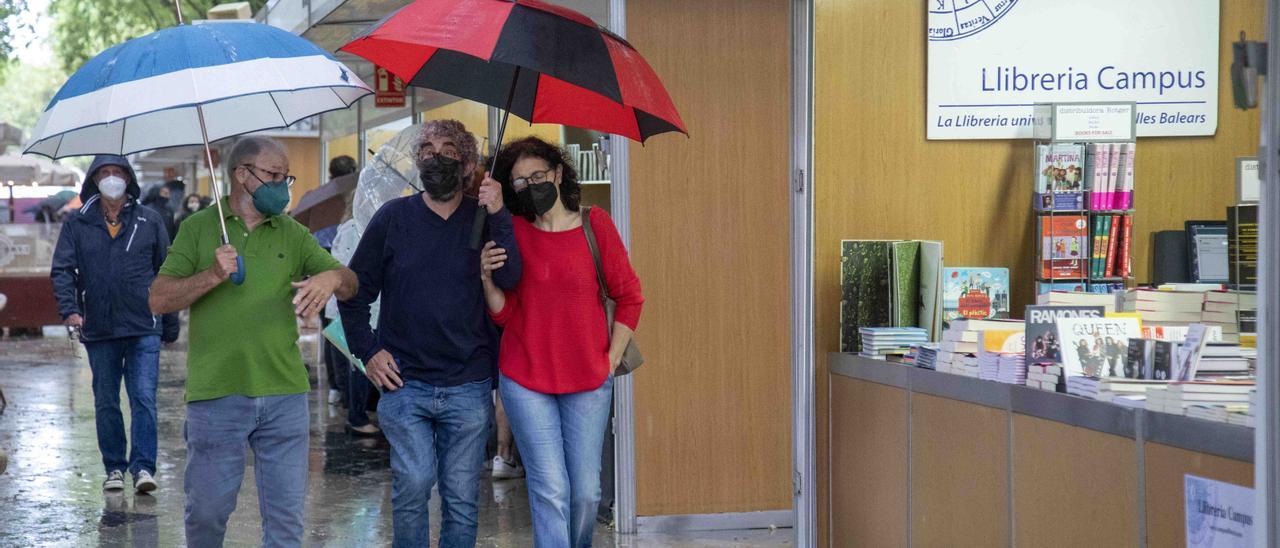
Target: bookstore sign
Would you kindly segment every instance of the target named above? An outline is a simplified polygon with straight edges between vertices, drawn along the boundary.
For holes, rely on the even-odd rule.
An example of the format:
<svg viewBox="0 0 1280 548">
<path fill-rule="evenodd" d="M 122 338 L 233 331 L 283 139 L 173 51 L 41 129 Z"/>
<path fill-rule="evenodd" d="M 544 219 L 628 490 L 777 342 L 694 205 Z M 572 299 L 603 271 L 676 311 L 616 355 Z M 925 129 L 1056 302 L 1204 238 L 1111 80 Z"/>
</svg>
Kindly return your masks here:
<svg viewBox="0 0 1280 548">
<path fill-rule="evenodd" d="M 928 35 L 927 134 L 929 139 L 990 139 L 1033 138 L 1044 117 L 1035 114 L 1035 105 L 1050 103 L 1102 103 L 1131 102 L 1136 104 L 1136 136 L 1210 136 L 1216 132 L 1219 64 L 1219 0 L 1074 0 L 1068 3 L 1055 0 L 928 0 Z"/>
<path fill-rule="evenodd" d="M 1253 489 L 1228 483 L 1186 474 L 1184 480 L 1186 546 L 1200 548 L 1250 547 L 1254 545 L 1255 494 Z"/>
</svg>

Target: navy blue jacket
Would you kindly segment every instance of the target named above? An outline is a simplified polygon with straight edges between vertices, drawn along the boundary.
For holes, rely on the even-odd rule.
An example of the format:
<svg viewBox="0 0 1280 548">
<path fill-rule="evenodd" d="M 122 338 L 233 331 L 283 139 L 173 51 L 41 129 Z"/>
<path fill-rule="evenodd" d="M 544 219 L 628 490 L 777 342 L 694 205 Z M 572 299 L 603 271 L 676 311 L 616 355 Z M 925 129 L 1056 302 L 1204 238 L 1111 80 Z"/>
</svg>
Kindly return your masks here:
<svg viewBox="0 0 1280 548">
<path fill-rule="evenodd" d="M 359 279 L 359 290 L 352 299 L 338 303 L 347 341 L 353 354 L 366 362 L 380 350 L 387 350 L 398 362 L 402 378 L 418 380 L 436 386 L 453 386 L 488 379 L 495 375 L 499 345 L 497 329 L 488 316 L 480 274 L 480 252 L 469 247 L 472 224 L 479 207 L 475 199 L 466 197 L 447 221 L 429 209 L 421 194 L 392 200 L 383 206 L 370 222 L 349 265 Z M 522 263 L 514 235 L 511 212 L 504 210 L 488 217 L 488 238 L 507 250 L 506 265 L 493 273 L 495 284 L 507 290 L 515 287 L 521 276 Z M 377 332 L 370 327 L 370 304 L 381 296 Z"/>
<path fill-rule="evenodd" d="M 77 313 L 85 320 L 81 332 L 82 340 L 89 342 L 131 337 L 158 335 L 167 343 L 177 339 L 179 324 L 176 314 L 155 317 L 148 306 L 149 288 L 166 256 L 170 242 L 161 215 L 139 203 L 136 176 L 126 160 L 117 156 L 99 156 L 90 168 L 82 192 L 85 204 L 64 221 L 54 253 L 51 276 L 60 315 L 64 319 Z M 120 213 L 121 231 L 114 239 L 110 237 L 101 207 L 100 197 L 92 176 L 104 165 L 119 165 L 128 173 L 127 201 Z"/>
</svg>

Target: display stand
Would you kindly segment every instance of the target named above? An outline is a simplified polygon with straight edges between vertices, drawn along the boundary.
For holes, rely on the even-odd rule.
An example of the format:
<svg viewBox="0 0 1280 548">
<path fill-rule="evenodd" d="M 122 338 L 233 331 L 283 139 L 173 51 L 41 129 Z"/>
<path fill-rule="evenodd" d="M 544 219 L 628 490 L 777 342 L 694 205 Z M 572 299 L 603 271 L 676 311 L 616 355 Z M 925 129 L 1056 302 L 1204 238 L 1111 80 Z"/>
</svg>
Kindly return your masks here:
<svg viewBox="0 0 1280 548">
<path fill-rule="evenodd" d="M 1138 234 L 1134 227 L 1134 157 L 1136 153 L 1136 105 L 1130 103 L 1060 103 L 1041 105 L 1035 141 L 1035 181 L 1032 207 L 1036 214 L 1036 294 L 1058 291 L 1112 293 L 1135 285 L 1132 264 L 1132 235 Z"/>
</svg>

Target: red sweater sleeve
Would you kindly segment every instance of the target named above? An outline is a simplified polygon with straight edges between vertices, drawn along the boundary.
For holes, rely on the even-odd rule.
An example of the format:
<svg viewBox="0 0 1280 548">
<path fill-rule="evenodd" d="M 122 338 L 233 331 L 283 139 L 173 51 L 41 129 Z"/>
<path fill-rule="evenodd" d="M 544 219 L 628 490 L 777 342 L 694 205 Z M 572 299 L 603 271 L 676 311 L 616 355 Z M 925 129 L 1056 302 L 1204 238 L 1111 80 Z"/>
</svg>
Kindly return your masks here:
<svg viewBox="0 0 1280 548">
<path fill-rule="evenodd" d="M 644 300 L 639 280 L 630 262 L 628 254 L 617 229 L 608 213 L 597 206 L 590 209 L 590 220 L 600 250 L 602 265 L 609 295 L 616 303 L 615 321 L 623 324 L 633 330 L 637 328 Z"/>
<path fill-rule="evenodd" d="M 504 290 L 505 301 L 502 310 L 496 313 L 489 311 L 490 317 L 494 323 L 500 327 L 505 327 L 508 322 L 514 317 L 518 308 L 518 293 L 512 291 Z"/>
</svg>

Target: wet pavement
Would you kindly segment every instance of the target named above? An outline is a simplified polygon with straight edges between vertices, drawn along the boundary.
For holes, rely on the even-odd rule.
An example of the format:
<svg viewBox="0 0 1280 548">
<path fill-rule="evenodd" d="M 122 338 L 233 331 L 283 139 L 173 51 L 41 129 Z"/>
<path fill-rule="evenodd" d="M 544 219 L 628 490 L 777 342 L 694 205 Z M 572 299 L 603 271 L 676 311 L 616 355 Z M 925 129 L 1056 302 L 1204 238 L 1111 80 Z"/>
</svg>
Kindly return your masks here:
<svg viewBox="0 0 1280 548">
<path fill-rule="evenodd" d="M 96 442 L 90 372 L 81 347 L 62 337 L 0 340 L 0 385 L 9 403 L 0 420 L 0 447 L 9 453 L 8 469 L 0 478 L 0 546 L 180 546 L 184 544 L 182 482 L 186 450 L 182 439 L 185 354 L 179 344 L 162 352 L 158 402 L 159 453 L 157 479 L 161 487 L 150 496 L 132 493 L 106 494 L 100 488 L 104 473 Z M 388 546 L 391 537 L 390 474 L 386 440 L 354 438 L 344 432 L 345 409 L 323 402 L 321 387 L 311 392 L 311 468 L 307 505 L 306 540 L 308 545 L 343 546 Z M 531 528 L 524 480 L 484 481 L 478 546 L 532 546 Z M 792 544 L 790 531 L 719 532 L 684 535 L 616 536 L 602 525 L 596 532 L 596 546 L 784 546 Z M 226 537 L 228 547 L 260 545 L 261 529 L 251 458 Z M 432 529 L 439 525 L 438 495 L 432 497 Z M 128 422 L 127 398 L 121 397 Z"/>
</svg>

